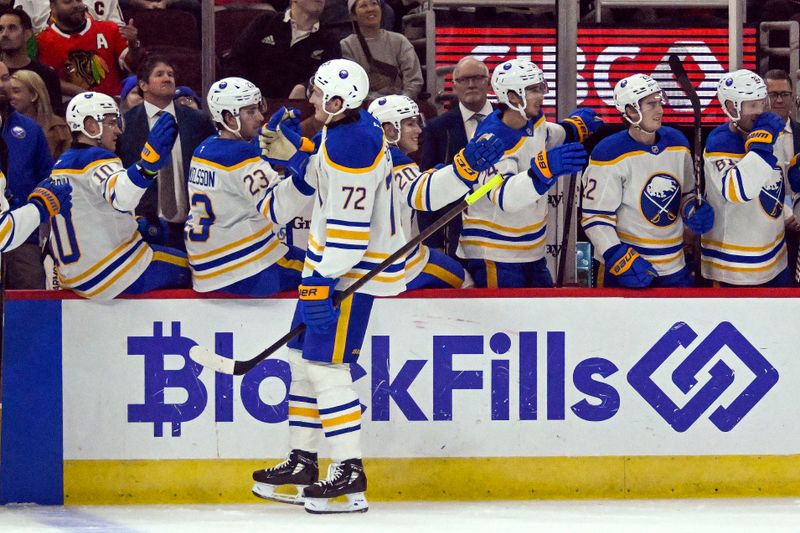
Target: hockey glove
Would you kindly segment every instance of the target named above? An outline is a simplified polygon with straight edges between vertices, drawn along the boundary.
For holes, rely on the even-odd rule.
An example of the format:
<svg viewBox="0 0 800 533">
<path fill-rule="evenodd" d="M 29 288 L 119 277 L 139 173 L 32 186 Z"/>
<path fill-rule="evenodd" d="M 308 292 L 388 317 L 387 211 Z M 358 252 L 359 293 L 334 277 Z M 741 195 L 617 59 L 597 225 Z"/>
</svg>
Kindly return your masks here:
<svg viewBox="0 0 800 533">
<path fill-rule="evenodd" d="M 574 142 L 560 145 L 546 151 L 542 150 L 531 160 L 528 175 L 533 181 L 534 186 L 539 194 L 544 194 L 555 182 L 558 176 L 579 172 L 583 169 L 587 162 L 588 154 L 580 143 Z"/>
<path fill-rule="evenodd" d="M 145 242 L 158 245 L 166 245 L 167 241 L 168 231 L 167 221 L 163 219 L 159 218 L 154 221 L 149 220 L 147 217 L 141 216 L 136 217 L 139 232 Z"/>
<path fill-rule="evenodd" d="M 685 205 L 683 209 L 683 219 L 686 226 L 696 235 L 701 235 L 707 232 L 713 227 L 715 218 L 713 209 L 706 201 L 698 205 L 694 202 L 690 202 Z"/>
<path fill-rule="evenodd" d="M 302 278 L 301 285 L 298 287 L 302 319 L 311 332 L 326 333 L 337 323 L 339 315 L 339 309 L 333 305 L 334 289 L 338 280 L 316 276 Z"/>
<path fill-rule="evenodd" d="M 770 112 L 760 114 L 755 121 L 752 129 L 748 134 L 745 143 L 745 150 L 757 153 L 772 167 L 776 166 L 777 160 L 773 153 L 773 146 L 779 135 L 785 126 L 785 123 L 777 114 Z"/>
<path fill-rule="evenodd" d="M 152 175 L 162 168 L 167 162 L 178 134 L 178 129 L 176 120 L 170 113 L 163 113 L 152 127 L 141 153 L 141 158 L 137 165 L 147 173 Z"/>
<path fill-rule="evenodd" d="M 653 266 L 646 260 L 641 257 L 638 252 L 628 245 L 621 243 L 610 247 L 603 255 L 607 274 L 614 276 L 621 286 L 629 288 L 641 288 L 648 287 L 658 275 Z"/>
<path fill-rule="evenodd" d="M 582 143 L 603 126 L 603 121 L 592 108 L 578 108 L 560 123 L 568 132 L 572 131 L 572 135 L 567 138 Z"/>
<path fill-rule="evenodd" d="M 800 193 L 800 158 L 798 158 L 798 154 L 796 154 L 790 163 L 790 166 L 788 170 L 788 180 L 793 193 Z"/>
<path fill-rule="evenodd" d="M 40 182 L 28 197 L 28 201 L 38 209 L 41 222 L 47 222 L 50 218 L 55 216 L 60 213 L 67 215 L 71 207 L 71 198 L 72 186 L 67 182 L 59 183 L 54 181 L 50 178 L 46 178 Z"/>
<path fill-rule="evenodd" d="M 476 139 L 472 139 L 463 149 L 456 154 L 453 161 L 453 165 L 457 176 L 469 186 L 474 185 L 480 173 L 492 167 L 502 156 L 504 152 L 503 142 L 499 137 L 489 133 L 485 133 Z"/>
<path fill-rule="evenodd" d="M 308 154 L 314 152 L 314 146 L 312 141 L 301 136 L 299 125 L 299 111 L 282 107 L 272 115 L 266 125 L 259 130 L 259 145 L 263 157 L 271 161 L 288 162 L 299 150 Z"/>
</svg>

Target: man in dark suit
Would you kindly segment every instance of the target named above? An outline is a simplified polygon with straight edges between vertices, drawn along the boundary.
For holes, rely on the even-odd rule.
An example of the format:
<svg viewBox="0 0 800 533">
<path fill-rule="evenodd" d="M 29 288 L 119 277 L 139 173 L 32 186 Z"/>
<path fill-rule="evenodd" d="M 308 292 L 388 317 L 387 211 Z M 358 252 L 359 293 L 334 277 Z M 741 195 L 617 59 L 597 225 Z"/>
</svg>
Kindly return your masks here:
<svg viewBox="0 0 800 533">
<path fill-rule="evenodd" d="M 454 92 L 458 100 L 458 105 L 454 103 L 447 112 L 429 122 L 423 132 L 422 145 L 421 168 L 426 169 L 431 168 L 438 164 L 449 164 L 458 151 L 465 147 L 474 134 L 479 123 L 494 110 L 487 99 L 490 75 L 488 68 L 483 62 L 471 56 L 464 56 L 456 65 L 452 75 Z M 448 255 L 455 256 L 462 224 L 459 216 L 426 241 L 429 246 L 444 250 Z M 451 205 L 438 212 L 419 212 L 419 224 L 421 231 L 447 211 Z"/>
<path fill-rule="evenodd" d="M 143 217 L 139 227 L 147 241 L 184 250 L 183 229 L 189 210 L 187 187 L 191 158 L 196 147 L 206 138 L 216 132 L 213 124 L 203 113 L 173 102 L 176 87 L 174 66 L 165 58 L 151 55 L 143 61 L 137 73 L 139 86 L 142 92 L 144 102 L 125 113 L 125 130 L 119 140 L 119 154 L 125 166 L 135 163 L 140 157 L 140 148 L 145 143 L 150 129 L 162 113 L 170 113 L 176 118 L 179 134 L 171 153 L 172 161 L 159 171 L 157 184 L 146 191 L 135 213 Z"/>
<path fill-rule="evenodd" d="M 767 88 L 771 111 L 777 114 L 785 123 L 785 128 L 782 134 L 776 142 L 776 154 L 781 153 L 787 161 L 779 161 L 779 164 L 788 166 L 789 161 L 795 154 L 800 153 L 800 123 L 792 119 L 792 114 L 795 110 L 795 93 L 793 86 L 792 79 L 786 71 L 778 69 L 766 71 L 763 78 Z M 800 199 L 795 203 L 792 215 L 785 218 L 786 226 L 786 238 L 788 253 L 789 268 L 795 268 L 797 260 L 800 231 Z M 800 282 L 797 269 L 795 269 L 795 286 Z M 792 196 L 787 192 L 787 199 Z M 800 192 L 795 189 L 794 193 Z"/>
</svg>

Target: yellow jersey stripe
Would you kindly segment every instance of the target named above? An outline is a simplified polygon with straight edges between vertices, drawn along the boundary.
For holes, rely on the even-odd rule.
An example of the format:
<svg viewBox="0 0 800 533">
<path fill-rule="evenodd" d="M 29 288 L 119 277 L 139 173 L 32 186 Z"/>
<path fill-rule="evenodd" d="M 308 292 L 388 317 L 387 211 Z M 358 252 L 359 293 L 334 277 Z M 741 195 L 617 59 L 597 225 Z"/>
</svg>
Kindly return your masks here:
<svg viewBox="0 0 800 533">
<path fill-rule="evenodd" d="M 133 245 L 141 239 L 140 234 L 136 230 L 129 240 L 122 244 L 82 274 L 74 278 L 61 280 L 63 284 L 70 285 L 74 285 L 83 281 L 101 269 L 105 267 L 108 263 L 113 262 L 120 253 L 127 250 L 131 245 Z"/>
<path fill-rule="evenodd" d="M 503 226 L 492 222 L 474 218 L 464 217 L 463 224 L 465 228 L 469 225 L 473 225 L 484 226 L 502 231 L 507 233 L 518 234 L 522 234 L 538 230 L 546 224 L 546 219 L 539 223 L 519 228 Z"/>
<path fill-rule="evenodd" d="M 53 169 L 52 174 L 56 176 L 61 174 L 74 175 L 87 173 L 93 167 L 114 162 L 118 162 L 122 166 L 121 160 L 118 158 L 110 158 L 92 162 L 85 167 L 81 169 Z"/>
<path fill-rule="evenodd" d="M 229 251 L 230 250 L 259 239 L 268 233 L 273 228 L 272 224 L 268 224 L 265 228 L 254 234 L 250 235 L 221 247 L 201 254 L 193 255 L 189 255 L 189 260 L 194 262 Z"/>
<path fill-rule="evenodd" d="M 209 273 L 199 274 L 193 271 L 193 276 L 197 279 L 209 279 L 231 271 L 242 267 L 248 264 L 258 260 L 264 257 L 274 250 L 280 243 L 276 238 L 272 243 L 263 250 L 255 255 L 237 263 L 232 264 L 224 268 Z"/>
<path fill-rule="evenodd" d="M 193 156 L 191 160 L 192 163 L 196 163 L 227 171 L 231 171 L 236 170 L 244 166 L 258 162 L 261 159 L 258 157 L 254 157 L 240 162 L 234 165 L 230 166 L 225 166 L 215 162 L 209 160 L 203 159 L 199 157 Z"/>
<path fill-rule="evenodd" d="M 149 248 L 147 246 L 143 246 L 142 248 L 126 266 L 118 271 L 116 274 L 96 289 L 89 291 L 74 291 L 87 298 L 90 298 L 104 291 L 138 263 Z"/>
</svg>

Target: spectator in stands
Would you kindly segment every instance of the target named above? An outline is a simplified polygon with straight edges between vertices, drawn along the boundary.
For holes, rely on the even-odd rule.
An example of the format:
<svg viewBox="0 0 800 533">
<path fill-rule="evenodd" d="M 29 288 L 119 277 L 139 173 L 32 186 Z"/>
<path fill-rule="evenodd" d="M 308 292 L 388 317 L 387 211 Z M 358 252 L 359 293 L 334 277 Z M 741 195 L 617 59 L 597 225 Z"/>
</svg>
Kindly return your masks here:
<svg viewBox="0 0 800 533">
<path fill-rule="evenodd" d="M 14 3 L 14 9 L 22 9 L 29 15 L 32 20 L 33 28 L 34 33 L 38 34 L 46 28 L 50 21 L 51 11 L 50 5 L 48 0 L 16 0 Z M 84 0 L 88 13 L 94 20 L 103 21 L 111 21 L 121 27 L 125 26 L 119 4 L 117 0 Z"/>
<path fill-rule="evenodd" d="M 123 80 L 119 97 L 119 103 L 120 113 L 125 114 L 130 109 L 139 105 L 143 102 L 142 94 L 138 84 L 138 78 L 134 75 L 130 75 Z"/>
<path fill-rule="evenodd" d="M 355 33 L 341 40 L 342 57 L 358 62 L 368 73 L 370 85 L 368 99 L 373 99 L 380 95 L 401 94 L 416 99 L 422 89 L 423 79 L 419 59 L 412 45 L 403 34 L 381 29 L 381 0 L 348 0 L 348 7 L 356 24 Z"/>
<path fill-rule="evenodd" d="M 157 187 L 150 187 L 145 193 L 136 210 L 137 215 L 144 217 L 139 226 L 148 242 L 185 250 L 183 229 L 189 210 L 187 191 L 187 181 L 192 154 L 200 143 L 216 131 L 212 123 L 203 113 L 173 102 L 176 87 L 175 80 L 175 68 L 167 58 L 148 55 L 139 67 L 137 74 L 144 102 L 125 113 L 126 128 L 120 138 L 119 153 L 124 166 L 133 164 L 140 159 L 140 147 L 144 145 L 150 130 L 163 112 L 169 113 L 176 118 L 179 133 L 171 153 L 171 163 L 166 165 L 159 171 Z"/>
<path fill-rule="evenodd" d="M 452 74 L 453 90 L 459 103 L 453 106 L 445 113 L 429 122 L 423 132 L 421 166 L 424 170 L 439 164 L 448 164 L 473 136 L 480 122 L 493 111 L 492 105 L 488 102 L 487 93 L 489 86 L 489 69 L 483 62 L 471 56 L 465 56 L 458 61 Z M 434 234 L 427 242 L 429 246 L 444 250 L 448 255 L 455 256 L 461 227 L 461 220 L 457 217 L 442 230 Z M 423 212 L 419 213 L 420 231 L 427 227 L 444 213 L 446 209 L 431 213 Z"/>
<path fill-rule="evenodd" d="M 63 115 L 63 107 L 59 79 L 54 69 L 28 57 L 27 43 L 33 34 L 31 19 L 25 11 L 4 8 L 0 10 L 0 58 L 6 65 L 11 74 L 23 69 L 35 72 L 40 76 L 46 85 L 51 103 L 57 114 Z"/>
<path fill-rule="evenodd" d="M 2 126 L 0 130 L 0 169 L 7 178 L 6 194 L 9 198 L 9 207 L 13 210 L 25 205 L 28 197 L 38 183 L 49 177 L 53 163 L 44 133 L 40 127 L 31 119 L 13 110 L 10 105 L 11 79 L 8 68 L 0 61 L 0 122 Z M 3 254 L 3 261 L 6 272 L 4 287 L 10 289 L 43 289 L 45 285 L 45 274 L 41 257 L 38 232 L 34 232 L 25 242 L 14 250 Z"/>
<path fill-rule="evenodd" d="M 126 32 L 124 36 L 119 27 L 113 22 L 93 20 L 86 12 L 86 6 L 79 0 L 50 0 L 53 23 L 37 36 L 39 58 L 41 62 L 54 68 L 60 78 L 62 94 L 72 96 L 88 90 L 100 92 L 112 96 L 117 96 L 120 92 L 123 73 L 137 63 L 142 53 L 135 31 Z"/>
<path fill-rule="evenodd" d="M 784 154 L 778 163 L 783 167 L 784 171 L 788 171 L 789 159 L 800 151 L 800 123 L 792 119 L 792 114 L 795 109 L 795 99 L 791 77 L 784 70 L 774 69 L 766 72 L 764 78 L 772 112 L 776 113 L 786 124 L 782 134 L 776 142 L 775 154 Z M 786 212 L 786 235 L 788 254 L 788 264 L 791 270 L 797 262 L 798 233 L 800 229 L 800 197 L 797 196 L 800 191 L 791 191 L 795 194 L 787 194 L 786 201 L 788 208 Z M 795 270 L 795 284 L 800 283 Z"/>
<path fill-rule="evenodd" d="M 177 103 L 196 110 L 202 109 L 201 100 L 194 90 L 187 86 L 178 86 L 175 92 L 174 99 Z"/>
<path fill-rule="evenodd" d="M 265 12 L 254 19 L 235 43 L 225 66 L 226 75 L 242 77 L 253 82 L 266 98 L 280 99 L 291 98 L 305 98 L 305 89 L 309 79 L 319 66 L 326 61 L 340 56 L 339 44 L 326 29 L 320 26 L 319 19 L 326 0 L 292 0 L 290 7 L 284 12 Z"/>
<path fill-rule="evenodd" d="M 325 7 L 320 17 L 320 23 L 331 32 L 335 34 L 337 42 L 354 33 L 352 15 L 349 9 L 347 0 L 327 0 Z M 399 30 L 395 26 L 396 20 L 393 7 L 386 1 L 381 1 L 381 27 L 386 30 L 395 31 Z"/>
<path fill-rule="evenodd" d="M 26 70 L 19 70 L 12 75 L 10 101 L 16 111 L 36 121 L 42 129 L 46 137 L 50 152 L 54 160 L 70 147 L 72 137 L 69 129 L 64 119 L 54 114 L 43 80 L 34 72 Z"/>
</svg>

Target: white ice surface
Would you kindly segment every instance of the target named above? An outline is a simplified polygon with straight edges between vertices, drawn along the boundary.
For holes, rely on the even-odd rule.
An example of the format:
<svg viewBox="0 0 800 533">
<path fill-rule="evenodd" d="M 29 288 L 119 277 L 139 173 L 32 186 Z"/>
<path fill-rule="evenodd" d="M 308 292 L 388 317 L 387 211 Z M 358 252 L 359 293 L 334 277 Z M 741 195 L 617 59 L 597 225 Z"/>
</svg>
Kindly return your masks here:
<svg viewBox="0 0 800 533">
<path fill-rule="evenodd" d="M 584 532 L 635 533 L 740 532 L 800 532 L 800 499 L 715 499 L 709 500 L 548 501 L 373 503 L 366 514 L 323 516 L 309 515 L 300 507 L 268 503 L 248 505 L 75 506 L 51 507 L 20 505 L 0 507 L 0 532 L 47 531 L 136 532 L 235 532 L 268 531 L 282 533 L 434 532 L 439 533 Z"/>
</svg>

